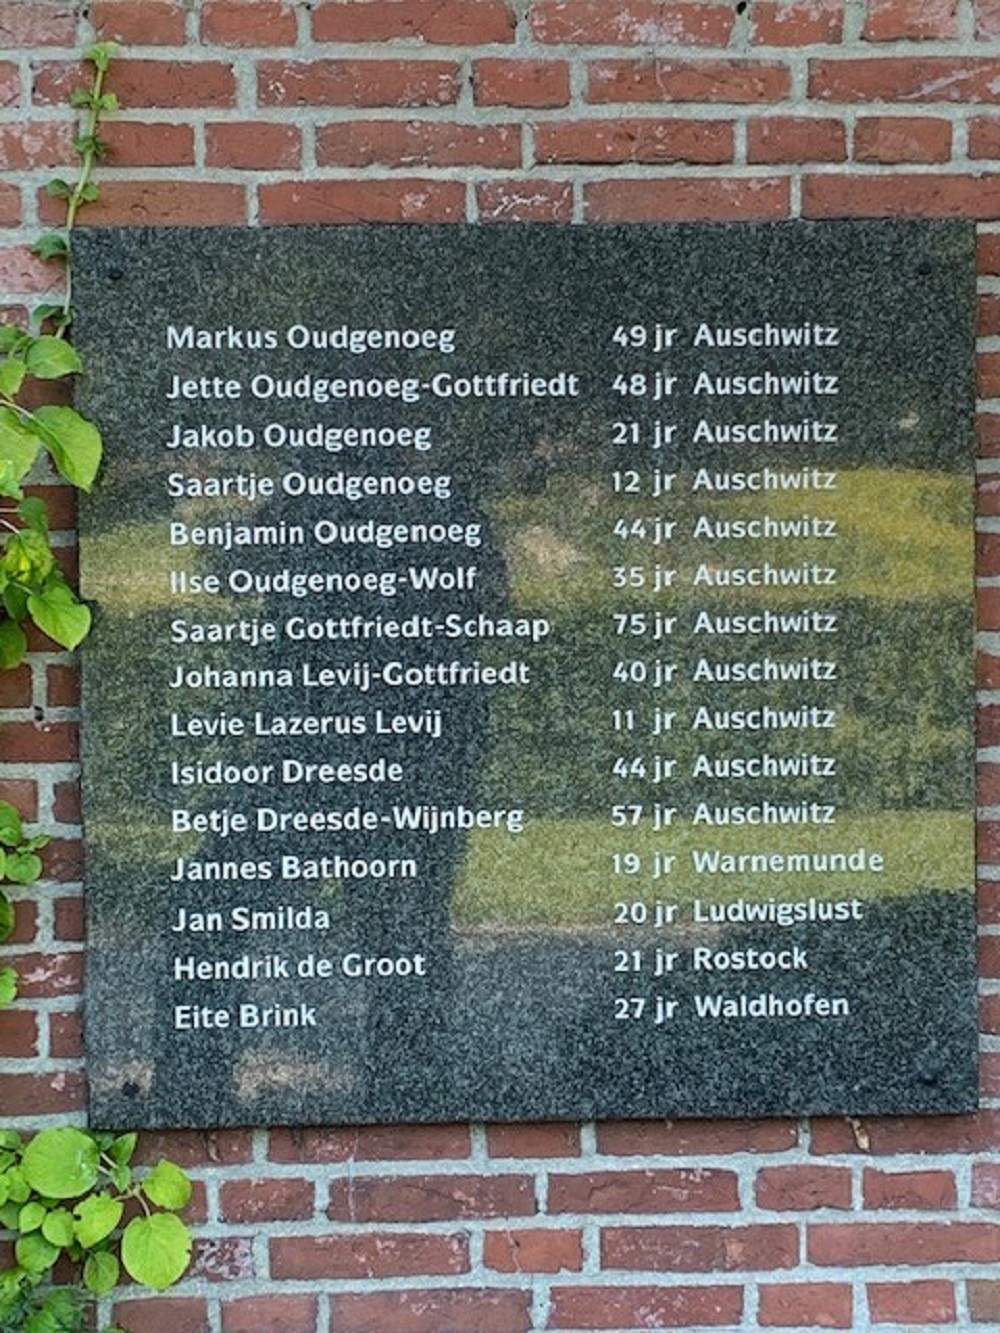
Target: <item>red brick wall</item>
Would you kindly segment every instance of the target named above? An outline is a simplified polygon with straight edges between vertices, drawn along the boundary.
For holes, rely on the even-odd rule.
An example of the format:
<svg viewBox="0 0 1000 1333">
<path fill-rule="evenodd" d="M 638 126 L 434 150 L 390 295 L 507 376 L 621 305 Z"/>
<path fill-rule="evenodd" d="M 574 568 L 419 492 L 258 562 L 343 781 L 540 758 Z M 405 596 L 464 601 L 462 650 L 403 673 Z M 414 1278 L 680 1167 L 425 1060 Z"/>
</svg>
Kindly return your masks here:
<svg viewBox="0 0 1000 1333">
<path fill-rule="evenodd" d="M 132 1333 L 451 1333 L 516 1333 L 520 1330 L 1000 1325 L 1000 134 L 1000 0 L 515 0 L 94 0 L 87 15 L 71 1 L 0 0 L 0 304 L 22 312 L 58 279 L 26 249 L 53 205 L 38 194 L 51 169 L 69 161 L 70 130 L 62 103 L 80 46 L 96 32 L 129 43 L 111 81 L 128 108 L 107 131 L 114 149 L 90 223 L 172 223 L 722 219 L 902 215 L 975 217 L 981 224 L 980 594 L 983 1111 L 977 1116 L 923 1120 L 624 1124 L 287 1131 L 150 1136 L 146 1155 L 167 1149 L 195 1173 L 199 1242 L 193 1275 L 169 1300 L 123 1302 L 116 1317 Z M 76 785 L 76 693 L 72 662 L 39 638 L 29 666 L 0 678 L 0 793 L 58 836 L 34 902 L 21 904 L 15 944 L 25 997 L 0 1018 L 0 1123 L 41 1125 L 80 1113 L 84 1096 L 77 1015 L 83 962 Z M 51 489 L 67 563 L 73 560 L 73 498 Z"/>
</svg>

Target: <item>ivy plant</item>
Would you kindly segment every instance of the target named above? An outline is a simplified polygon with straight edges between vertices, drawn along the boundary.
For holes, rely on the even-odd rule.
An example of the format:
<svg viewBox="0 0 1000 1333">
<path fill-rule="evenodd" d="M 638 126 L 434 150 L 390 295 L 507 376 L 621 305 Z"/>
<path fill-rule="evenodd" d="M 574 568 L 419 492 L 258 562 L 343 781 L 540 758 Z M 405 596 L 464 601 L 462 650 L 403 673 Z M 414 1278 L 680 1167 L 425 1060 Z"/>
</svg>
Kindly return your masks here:
<svg viewBox="0 0 1000 1333">
<path fill-rule="evenodd" d="M 40 499 L 24 495 L 23 483 L 41 455 L 47 454 L 58 473 L 70 484 L 87 492 L 93 485 L 103 452 L 99 429 L 70 406 L 48 405 L 30 409 L 23 400 L 32 380 L 53 381 L 77 374 L 82 368 L 79 357 L 65 336 L 72 322 L 72 276 L 68 241 L 81 207 L 99 198 L 99 189 L 92 179 L 95 166 L 106 150 L 98 134 L 102 115 L 119 107 L 116 95 L 104 91 L 105 78 L 114 52 L 114 44 L 101 43 L 86 52 L 94 74 L 89 85 L 73 91 L 70 105 L 86 112 L 84 131 L 73 142 L 81 164 L 75 185 L 57 177 L 46 186 L 50 196 L 66 200 L 65 227 L 42 236 L 33 249 L 41 258 L 66 264 L 65 296 L 60 303 L 43 305 L 34 312 L 39 335 L 12 324 L 0 325 L 0 532 L 4 533 L 0 550 L 0 669 L 17 666 L 28 648 L 23 623 L 30 619 L 48 636 L 67 649 L 76 648 L 90 629 L 90 616 L 58 566 L 50 543 L 46 507 Z"/>
<path fill-rule="evenodd" d="M 0 1227 L 14 1234 L 14 1264 L 0 1272 L 0 1333 L 79 1333 L 85 1326 L 87 1297 L 104 1297 L 117 1286 L 123 1271 L 135 1281 L 158 1292 L 176 1283 L 189 1266 L 192 1243 L 190 1231 L 179 1215 L 189 1204 L 192 1183 L 180 1168 L 167 1160 L 140 1174 L 132 1165 L 138 1136 L 103 1134 L 68 1126 L 42 1130 L 27 1141 L 13 1131 L 0 1130 Z M 70 237 L 80 209 L 100 196 L 92 173 L 106 150 L 98 134 L 102 115 L 118 108 L 117 98 L 103 89 L 115 46 L 104 42 L 86 51 L 92 74 L 88 85 L 72 92 L 70 105 L 84 114 L 84 129 L 74 142 L 81 165 L 75 184 L 56 178 L 47 186 L 49 196 L 67 201 L 64 227 L 42 236 L 33 249 L 40 258 L 65 265 L 64 299 L 35 309 L 33 333 L 11 324 L 0 325 L 0 670 L 18 666 L 28 650 L 24 624 L 29 620 L 65 649 L 74 650 L 90 631 L 91 616 L 56 563 L 44 501 L 25 494 L 24 484 L 41 456 L 47 455 L 61 477 L 80 490 L 90 491 L 101 463 L 102 441 L 98 428 L 69 405 L 28 406 L 32 381 L 60 380 L 78 374 L 83 365 L 67 337 L 73 318 Z M 47 835 L 27 836 L 16 808 L 0 801 L 0 940 L 9 941 L 15 922 L 9 887 L 31 884 L 41 877 Z M 53 1268 L 63 1258 L 75 1265 L 81 1280 L 75 1287 L 52 1286 Z M 0 967 L 0 1009 L 17 998 L 17 976 L 13 967 Z"/>
</svg>

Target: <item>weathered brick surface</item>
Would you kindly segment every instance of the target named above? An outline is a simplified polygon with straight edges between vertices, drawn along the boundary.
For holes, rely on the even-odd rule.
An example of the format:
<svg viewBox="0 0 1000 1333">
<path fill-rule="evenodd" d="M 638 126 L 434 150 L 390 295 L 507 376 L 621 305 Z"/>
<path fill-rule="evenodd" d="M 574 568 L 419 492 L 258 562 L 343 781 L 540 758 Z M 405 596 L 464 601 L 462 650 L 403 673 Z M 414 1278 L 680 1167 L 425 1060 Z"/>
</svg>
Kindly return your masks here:
<svg viewBox="0 0 1000 1333">
<path fill-rule="evenodd" d="M 110 80 L 126 108 L 103 131 L 110 148 L 101 204 L 83 215 L 89 225 L 674 221 L 893 216 L 969 217 L 979 222 L 979 451 L 992 469 L 1000 454 L 1000 120 L 1000 0 L 408 0 L 0 0 L 0 311 L 15 320 L 59 289 L 62 273 L 31 255 L 35 218 L 57 223 L 60 206 L 40 193 L 50 173 L 65 170 L 74 128 L 61 103 L 80 73 L 78 50 L 97 35 L 127 43 Z M 978 834 L 983 1109 L 975 1116 L 788 1120 L 286 1129 L 145 1135 L 140 1160 L 174 1157 L 194 1173 L 197 1244 L 193 1275 L 172 1295 L 125 1293 L 109 1316 L 131 1333 L 541 1333 L 541 1329 L 949 1327 L 1000 1326 L 1000 1051 L 1000 821 L 992 809 Z M 0 1124 L 82 1114 L 80 995 L 85 964 L 77 781 L 78 687 L 75 666 L 35 631 L 32 666 L 0 678 L 0 796 L 55 831 L 42 887 L 19 896 L 14 935 L 2 952 L 24 971 L 22 999 L 0 1018 Z M 977 492 L 979 574 L 1000 578 L 1000 480 L 981 470 Z M 72 495 L 46 486 L 63 566 L 74 572 Z M 979 802 L 1000 808 L 1000 766 L 988 749 L 979 761 Z M 977 655 L 980 688 L 1000 691 L 1000 652 L 988 637 Z M 977 715 L 981 746 L 1000 747 L 1000 705 L 986 696 Z M 982 629 L 1000 634 L 1000 591 L 985 583 L 976 598 Z"/>
</svg>

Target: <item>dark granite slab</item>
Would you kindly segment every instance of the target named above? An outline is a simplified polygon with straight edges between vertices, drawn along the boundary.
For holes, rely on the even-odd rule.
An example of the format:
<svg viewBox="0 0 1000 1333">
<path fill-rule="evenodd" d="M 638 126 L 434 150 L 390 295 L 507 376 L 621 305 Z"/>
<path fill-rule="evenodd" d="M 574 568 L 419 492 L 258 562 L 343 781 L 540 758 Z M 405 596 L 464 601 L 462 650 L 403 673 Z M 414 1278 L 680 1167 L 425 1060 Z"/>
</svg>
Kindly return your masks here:
<svg viewBox="0 0 1000 1333">
<path fill-rule="evenodd" d="M 81 517 L 83 584 L 97 614 L 84 665 L 84 766 L 89 932 L 87 1043 L 93 1123 L 110 1127 L 573 1117 L 962 1111 L 976 1105 L 972 615 L 973 230 L 971 225 L 874 222 L 751 226 L 90 231 L 77 237 L 78 343 L 89 368 L 83 403 L 105 428 L 108 464 Z"/>
</svg>

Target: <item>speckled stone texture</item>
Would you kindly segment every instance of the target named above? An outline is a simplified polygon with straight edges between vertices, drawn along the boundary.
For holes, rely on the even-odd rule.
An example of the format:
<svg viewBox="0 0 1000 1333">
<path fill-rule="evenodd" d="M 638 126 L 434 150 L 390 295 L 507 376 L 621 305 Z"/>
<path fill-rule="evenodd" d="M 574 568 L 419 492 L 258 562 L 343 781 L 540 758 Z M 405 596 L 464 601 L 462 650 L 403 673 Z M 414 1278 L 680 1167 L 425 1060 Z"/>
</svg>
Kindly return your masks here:
<svg viewBox="0 0 1000 1333">
<path fill-rule="evenodd" d="M 108 464 L 81 517 L 83 586 L 97 613 L 84 664 L 84 769 L 89 933 L 87 1043 L 93 1123 L 113 1127 L 647 1116 L 939 1112 L 975 1106 L 972 574 L 973 228 L 964 224 L 874 222 L 761 226 L 97 230 L 76 238 L 78 344 L 88 366 L 82 404 L 105 429 Z M 417 377 L 502 373 L 581 377 L 577 398 L 358 400 L 256 399 L 252 376 Z M 400 781 L 174 785 L 171 764 L 399 763 Z M 456 329 L 455 351 L 294 351 L 283 340 L 295 324 L 321 329 Z M 429 449 L 281 447 L 264 442 L 266 427 L 430 426 Z M 318 543 L 314 524 L 456 524 L 479 543 L 425 546 Z M 171 543 L 172 526 L 225 524 L 303 525 L 303 543 L 232 550 Z M 423 478 L 424 493 L 386 498 L 285 494 L 293 472 L 339 487 L 338 474 Z M 839 327 L 837 346 L 709 346 L 698 328 Z M 395 827 L 401 807 L 524 812 L 523 826 L 437 832 Z M 169 325 L 277 331 L 275 350 L 167 350 Z M 421 637 L 295 640 L 287 622 L 356 616 L 414 626 Z M 275 642 L 203 646 L 174 642 L 178 626 L 242 621 L 276 626 Z M 359 592 L 234 589 L 233 570 L 261 576 L 355 574 Z M 506 670 L 501 685 L 394 684 L 394 662 L 433 672 L 477 663 Z M 285 858 L 394 859 L 410 873 L 286 875 Z M 699 378 L 766 374 L 814 377 L 808 391 L 706 393 Z M 274 479 L 274 496 L 171 497 L 170 488 L 240 475 Z M 240 380 L 238 401 L 167 401 L 173 375 Z M 426 976 L 353 979 L 342 967 L 351 955 L 425 959 Z M 168 448 L 175 425 L 250 430 L 251 447 Z M 449 616 L 547 627 L 540 641 L 438 630 Z M 242 910 L 312 909 L 314 929 L 237 930 Z M 257 716 L 337 718 L 328 736 L 253 735 Z M 172 832 L 175 813 L 248 816 L 247 833 Z M 315 1027 L 239 1027 L 242 1005 L 306 1012 Z M 410 586 L 410 567 L 452 571 L 473 566 L 472 585 L 426 591 Z M 611 341 L 617 325 L 678 330 L 663 353 Z M 677 376 L 663 401 L 614 391 L 616 375 Z M 176 1030 L 177 1006 L 229 1013 L 228 1030 Z M 272 673 L 270 686 L 197 684 L 206 668 Z M 173 978 L 177 959 L 187 970 L 253 967 L 278 975 L 232 980 Z M 170 592 L 170 573 L 220 579 L 220 593 Z M 376 819 L 374 829 L 316 830 L 332 812 Z M 716 1000 L 762 1007 L 763 1016 L 713 1017 Z M 234 864 L 222 883 L 192 879 L 191 866 Z M 376 734 L 377 717 L 409 717 L 408 732 Z M 795 903 L 807 918 L 840 911 L 845 920 L 775 920 Z M 713 857 L 751 853 L 775 859 L 733 868 Z M 826 853 L 849 855 L 852 869 L 813 868 Z M 223 929 L 194 930 L 195 915 L 218 912 Z M 282 813 L 307 827 L 271 832 Z M 639 422 L 639 444 L 613 424 Z M 754 710 L 785 710 L 783 728 Z"/>
</svg>

